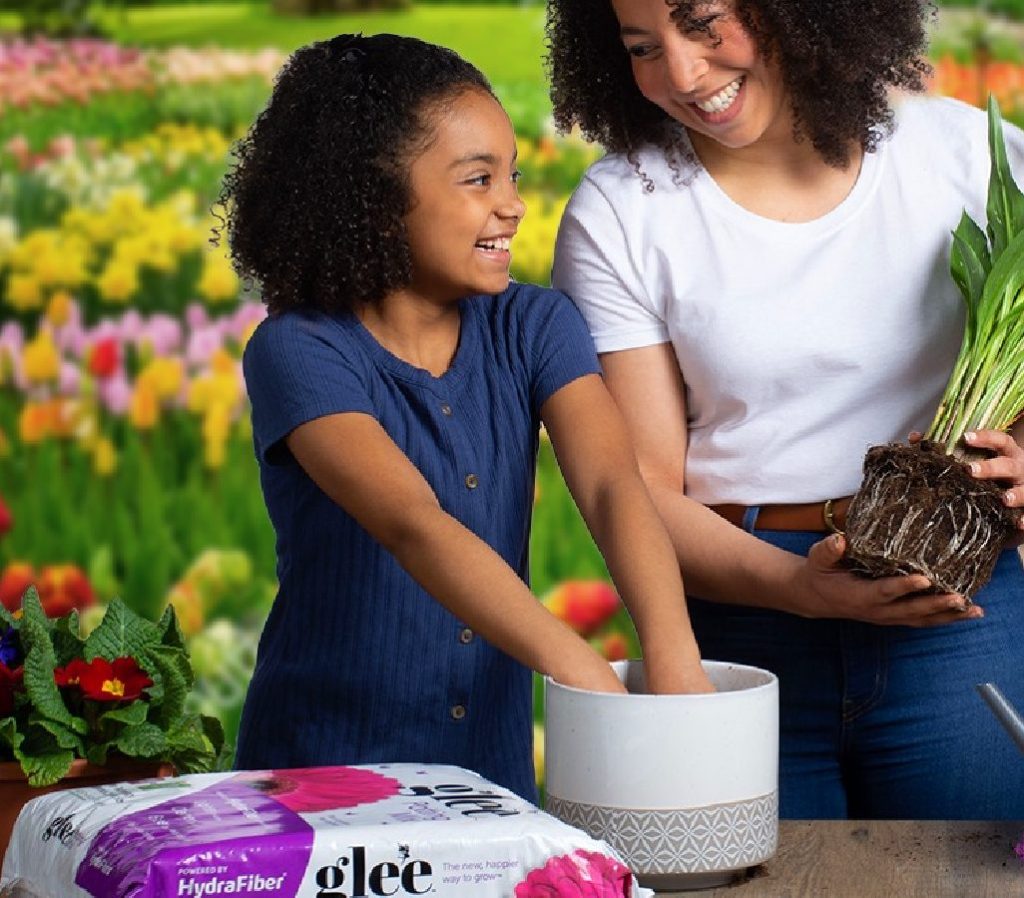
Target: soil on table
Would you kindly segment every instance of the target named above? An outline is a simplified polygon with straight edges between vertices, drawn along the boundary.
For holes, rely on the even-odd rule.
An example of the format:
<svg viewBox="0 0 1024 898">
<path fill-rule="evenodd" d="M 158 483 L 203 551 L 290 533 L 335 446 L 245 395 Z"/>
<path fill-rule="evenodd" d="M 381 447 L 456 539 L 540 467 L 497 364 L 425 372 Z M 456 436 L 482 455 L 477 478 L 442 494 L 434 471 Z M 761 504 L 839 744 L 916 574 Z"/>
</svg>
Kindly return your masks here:
<svg viewBox="0 0 1024 898">
<path fill-rule="evenodd" d="M 974 479 L 965 464 L 927 441 L 914 445 L 892 444 L 870 448 L 864 460 L 864 481 L 849 508 L 845 532 L 847 544 L 846 563 L 855 570 L 873 577 L 918 573 L 928 577 L 933 585 L 929 592 L 961 594 L 969 599 L 986 583 L 1007 540 L 1014 534 L 1022 510 L 1008 508 L 1001 500 L 1005 487 L 994 481 Z"/>
</svg>

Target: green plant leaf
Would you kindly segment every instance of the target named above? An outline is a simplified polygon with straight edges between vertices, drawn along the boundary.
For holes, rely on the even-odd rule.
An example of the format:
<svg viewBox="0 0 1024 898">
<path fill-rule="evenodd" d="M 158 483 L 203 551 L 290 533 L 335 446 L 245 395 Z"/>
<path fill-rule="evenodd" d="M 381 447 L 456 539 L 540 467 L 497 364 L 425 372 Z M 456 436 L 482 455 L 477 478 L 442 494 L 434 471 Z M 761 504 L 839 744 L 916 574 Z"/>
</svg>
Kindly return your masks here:
<svg viewBox="0 0 1024 898">
<path fill-rule="evenodd" d="M 82 736 L 75 732 L 69 727 L 56 721 L 48 719 L 34 713 L 30 718 L 30 723 L 41 728 L 53 736 L 56 743 L 60 748 L 71 750 L 78 757 L 84 756 L 85 745 Z"/>
<path fill-rule="evenodd" d="M 137 725 L 146 721 L 149 710 L 149 704 L 140 698 L 130 704 L 122 707 L 116 707 L 102 714 L 98 720 L 99 725 L 110 723 L 117 723 L 131 725 Z"/>
<path fill-rule="evenodd" d="M 147 648 L 159 644 L 161 634 L 156 625 L 135 613 L 118 597 L 111 601 L 100 625 L 89 636 L 85 642 L 84 652 L 85 660 L 90 662 L 98 656 L 111 660 L 128 656 L 138 658 Z"/>
<path fill-rule="evenodd" d="M 87 732 L 86 722 L 69 711 L 54 680 L 54 669 L 57 665 L 56 653 L 50 640 L 50 634 L 39 618 L 42 612 L 38 597 L 33 590 L 26 596 L 22 621 L 22 643 L 26 650 L 24 666 L 24 684 L 26 693 L 34 709 L 39 715 L 58 722 L 83 735 Z"/>
<path fill-rule="evenodd" d="M 57 666 L 66 666 L 72 659 L 81 657 L 84 643 L 79 634 L 79 619 L 78 612 L 74 610 L 69 615 L 56 621 L 52 634 L 52 641 L 56 657 Z"/>
<path fill-rule="evenodd" d="M 15 717 L 8 717 L 0 720 L 0 742 L 4 743 L 11 749 L 11 753 L 16 756 L 25 737 L 18 729 Z"/>
<path fill-rule="evenodd" d="M 98 766 L 106 766 L 108 754 L 113 745 L 113 741 L 107 742 L 94 743 L 87 748 L 85 756 L 89 763 Z"/>
<path fill-rule="evenodd" d="M 26 755 L 21 759 L 22 768 L 28 776 L 29 785 L 36 787 L 43 787 L 55 784 L 67 774 L 75 758 L 74 753 L 68 750 L 61 749 L 50 753 L 32 756 Z"/>
<path fill-rule="evenodd" d="M 168 749 L 168 741 L 163 731 L 157 726 L 148 722 L 126 728 L 119 736 L 114 744 L 119 751 L 131 757 L 150 758 L 159 758 L 167 755 Z"/>
<path fill-rule="evenodd" d="M 1003 135 L 1001 115 L 995 98 L 990 94 L 988 101 L 988 129 L 991 164 L 987 209 L 988 221 L 988 231 L 992 246 L 991 251 L 993 262 L 997 260 L 1024 225 L 1024 196 L 1014 181 L 1007 157 Z"/>
<path fill-rule="evenodd" d="M 5 627 L 13 627 L 18 630 L 18 623 L 10 612 L 0 603 L 0 623 Z"/>
<path fill-rule="evenodd" d="M 166 729 L 173 727 L 183 714 L 192 678 L 191 669 L 184 650 L 168 646 L 156 646 L 148 649 L 139 659 L 154 681 L 154 687 L 150 689 L 150 717 L 153 722 Z"/>
<path fill-rule="evenodd" d="M 991 261 L 988 249 L 988 242 L 984 232 L 964 210 L 959 225 L 953 233 L 953 242 L 950 265 L 951 273 L 967 304 L 969 316 L 973 319 L 976 313 L 977 306 L 982 296 L 985 280 L 991 268 Z"/>
<path fill-rule="evenodd" d="M 184 636 L 182 632 L 173 606 L 168 604 L 157 625 L 160 632 L 160 640 L 161 644 L 181 649 L 187 652 Z"/>
</svg>

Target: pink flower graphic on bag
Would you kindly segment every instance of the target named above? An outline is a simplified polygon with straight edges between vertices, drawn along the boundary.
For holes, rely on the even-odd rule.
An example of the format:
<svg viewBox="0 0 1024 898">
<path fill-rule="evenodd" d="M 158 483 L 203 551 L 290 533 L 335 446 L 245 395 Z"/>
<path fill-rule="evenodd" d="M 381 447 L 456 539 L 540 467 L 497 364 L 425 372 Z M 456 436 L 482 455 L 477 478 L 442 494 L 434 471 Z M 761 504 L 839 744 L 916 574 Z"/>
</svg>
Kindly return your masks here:
<svg viewBox="0 0 1024 898">
<path fill-rule="evenodd" d="M 599 853 L 580 849 L 570 854 L 550 858 L 543 867 L 531 870 L 526 879 L 515 887 L 515 898 L 631 898 L 631 875 L 628 868 L 616 860 Z"/>
<path fill-rule="evenodd" d="M 272 797 L 281 804 L 298 813 L 313 813 L 340 808 L 349 808 L 376 802 L 398 794 L 401 788 L 399 781 L 372 771 L 353 767 L 336 766 L 330 767 L 296 768 L 242 773 L 237 776 L 251 787 Z"/>
</svg>

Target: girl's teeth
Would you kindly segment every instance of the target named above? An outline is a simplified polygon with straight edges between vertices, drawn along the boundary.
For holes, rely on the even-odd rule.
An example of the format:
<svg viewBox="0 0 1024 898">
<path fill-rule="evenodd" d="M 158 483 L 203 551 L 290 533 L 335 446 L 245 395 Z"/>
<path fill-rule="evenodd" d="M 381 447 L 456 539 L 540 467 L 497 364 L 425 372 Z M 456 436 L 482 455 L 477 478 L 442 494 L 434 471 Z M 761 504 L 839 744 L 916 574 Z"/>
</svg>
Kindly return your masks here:
<svg viewBox="0 0 1024 898">
<path fill-rule="evenodd" d="M 719 113 L 729 108 L 732 104 L 742 84 L 742 76 L 728 85 L 716 95 L 705 101 L 699 101 L 695 103 L 698 108 L 707 113 Z"/>
<path fill-rule="evenodd" d="M 480 241 L 476 246 L 489 250 L 501 250 L 508 251 L 510 248 L 511 238 L 498 238 L 498 239 L 487 241 Z"/>
</svg>

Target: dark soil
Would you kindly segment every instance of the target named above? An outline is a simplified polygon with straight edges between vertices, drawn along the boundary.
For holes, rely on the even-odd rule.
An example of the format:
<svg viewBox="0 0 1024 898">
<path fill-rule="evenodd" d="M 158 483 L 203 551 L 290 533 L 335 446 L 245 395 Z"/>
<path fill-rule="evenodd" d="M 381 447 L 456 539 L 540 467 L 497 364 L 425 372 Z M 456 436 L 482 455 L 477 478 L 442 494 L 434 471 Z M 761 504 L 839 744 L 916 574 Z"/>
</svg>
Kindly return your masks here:
<svg viewBox="0 0 1024 898">
<path fill-rule="evenodd" d="M 926 575 L 934 585 L 929 592 L 958 593 L 970 599 L 989 579 L 997 559 L 1008 538 L 1014 533 L 1022 511 L 1006 507 L 1001 499 L 1004 488 L 997 482 L 973 479 L 964 463 L 925 442 L 915 445 L 891 444 L 869 448 L 864 461 L 864 480 L 849 509 L 845 532 L 847 544 L 846 562 L 852 569 L 873 577 L 915 573 Z"/>
</svg>

